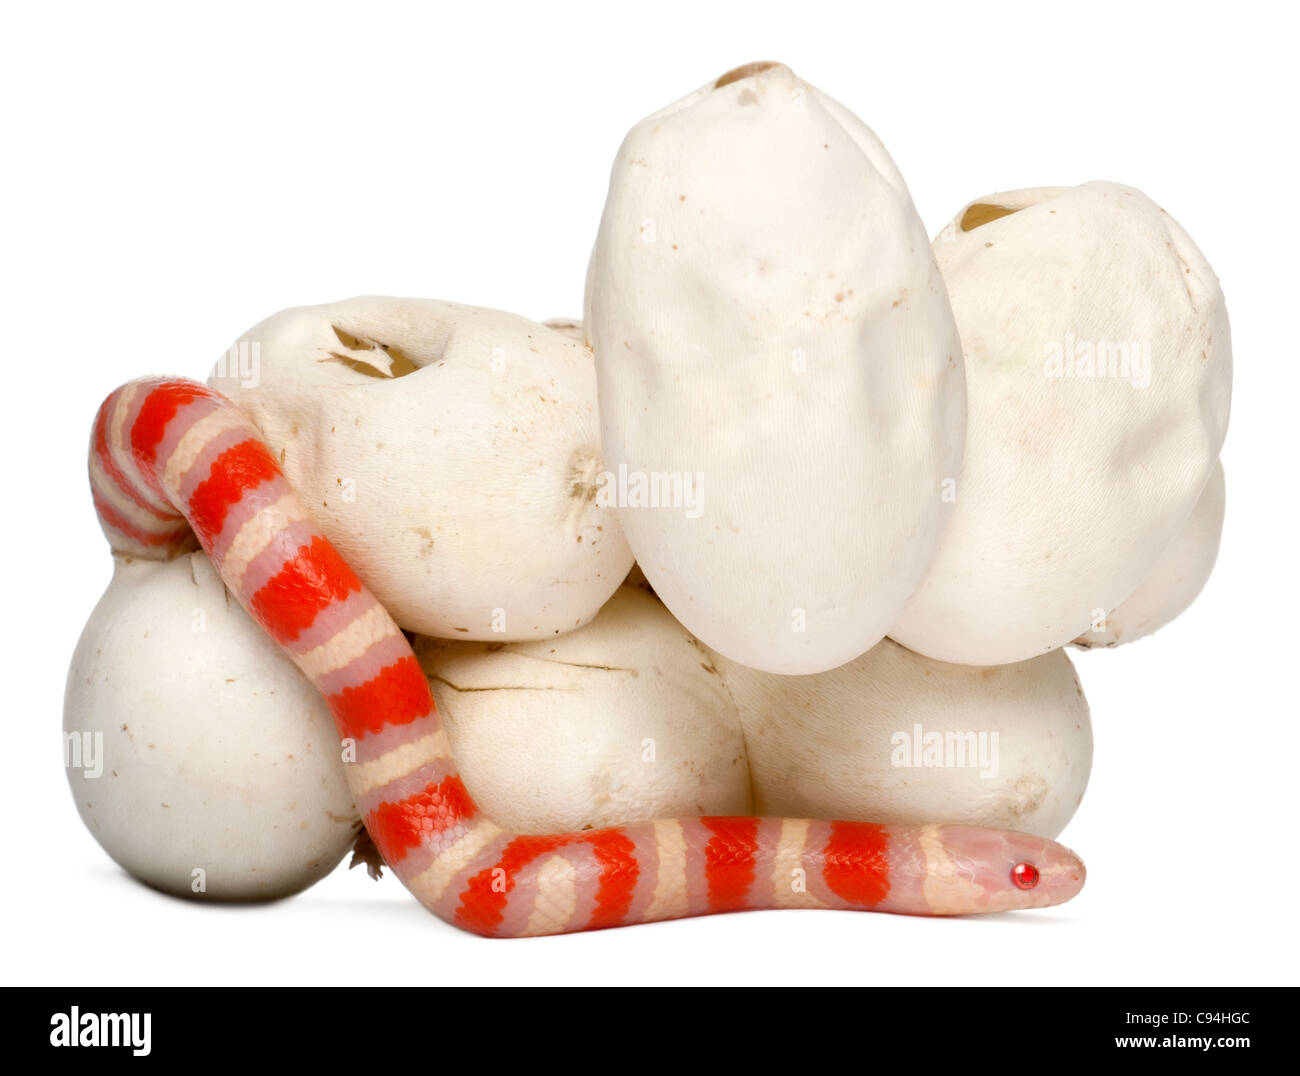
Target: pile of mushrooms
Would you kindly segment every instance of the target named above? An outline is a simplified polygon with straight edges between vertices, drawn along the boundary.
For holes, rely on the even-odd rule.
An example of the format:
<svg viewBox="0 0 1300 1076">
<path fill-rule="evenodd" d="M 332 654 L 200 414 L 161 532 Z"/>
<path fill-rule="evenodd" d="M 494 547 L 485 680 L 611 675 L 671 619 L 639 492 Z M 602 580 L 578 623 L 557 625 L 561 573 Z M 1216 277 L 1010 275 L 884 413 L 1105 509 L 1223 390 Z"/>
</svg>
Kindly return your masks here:
<svg viewBox="0 0 1300 1076">
<path fill-rule="evenodd" d="M 208 379 L 251 417 L 328 537 L 414 640 L 470 794 L 497 822 L 526 833 L 566 831 L 675 815 L 756 813 L 908 823 L 976 823 L 1056 837 L 1081 803 L 1093 755 L 1089 708 L 1065 647 L 1116 647 L 1153 632 L 1187 609 L 1212 572 L 1225 508 L 1221 464 L 1232 377 L 1228 319 L 1216 275 L 1181 226 L 1142 192 L 1110 182 L 1018 190 L 971 200 L 930 245 L 901 175 L 877 137 L 848 110 L 776 63 L 737 68 L 634 126 L 618 152 L 587 278 L 583 320 L 539 323 L 498 311 L 426 299 L 366 297 L 280 312 L 237 337 Z M 343 780 L 338 744 L 324 702 L 229 595 L 201 551 L 164 564 L 121 557 L 72 659 L 64 712 L 67 742 L 98 746 L 99 763 L 68 768 L 77 808 L 101 846 L 132 875 L 167 892 L 211 899 L 268 899 L 299 891 L 329 872 L 355 844 L 374 862 Z"/>
</svg>

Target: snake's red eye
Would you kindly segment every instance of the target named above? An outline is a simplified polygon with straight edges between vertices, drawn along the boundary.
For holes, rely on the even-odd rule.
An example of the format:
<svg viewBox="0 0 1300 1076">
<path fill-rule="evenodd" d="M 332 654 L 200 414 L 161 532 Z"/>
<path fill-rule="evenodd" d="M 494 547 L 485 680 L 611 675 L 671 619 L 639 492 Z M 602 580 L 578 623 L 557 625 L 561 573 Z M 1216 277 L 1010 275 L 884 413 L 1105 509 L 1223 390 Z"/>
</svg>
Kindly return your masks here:
<svg viewBox="0 0 1300 1076">
<path fill-rule="evenodd" d="M 1039 881 L 1039 872 L 1033 864 L 1023 862 L 1015 865 L 1011 872 L 1011 879 L 1016 886 L 1023 890 L 1033 889 Z"/>
</svg>

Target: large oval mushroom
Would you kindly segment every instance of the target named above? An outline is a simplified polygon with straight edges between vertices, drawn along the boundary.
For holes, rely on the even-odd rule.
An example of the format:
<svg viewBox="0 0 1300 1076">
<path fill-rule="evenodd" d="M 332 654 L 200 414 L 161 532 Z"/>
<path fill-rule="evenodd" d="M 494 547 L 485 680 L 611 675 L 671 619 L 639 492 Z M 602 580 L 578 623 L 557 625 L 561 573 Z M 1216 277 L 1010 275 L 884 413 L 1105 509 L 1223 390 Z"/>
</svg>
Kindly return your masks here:
<svg viewBox="0 0 1300 1076">
<path fill-rule="evenodd" d="M 782 678 L 717 658 L 744 729 L 757 811 L 764 814 L 877 820 L 897 824 L 945 823 L 982 825 L 1054 837 L 1062 831 L 1082 799 L 1090 772 L 1093 745 L 1088 705 L 1069 659 L 1062 649 L 1025 662 L 986 669 L 934 662 L 887 639 L 851 663 L 817 676 Z"/>
<path fill-rule="evenodd" d="M 651 594 L 632 585 L 622 587 L 589 625 L 559 638 L 502 645 L 419 639 L 415 650 L 428 677 L 465 783 L 475 802 L 495 820 L 520 832 L 544 834 L 688 815 L 735 815 L 749 812 L 749 776 L 741 727 L 725 686 L 708 655 Z"/>
<path fill-rule="evenodd" d="M 700 640 L 738 662 L 776 673 L 813 673 L 840 665 L 873 646 L 892 625 L 930 562 L 949 512 L 945 491 L 959 470 L 965 414 L 960 347 L 943 283 L 905 184 L 881 143 L 855 116 L 779 64 L 755 64 L 733 71 L 637 124 L 619 149 L 588 274 L 584 326 L 596 355 L 608 495 L 644 573 L 670 610 Z"/>
<path fill-rule="evenodd" d="M 70 750 L 69 778 L 77 808 L 89 831 L 114 860 L 142 882 L 178 896 L 230 900 L 266 900 L 294 894 L 328 874 L 344 855 L 362 826 L 345 781 L 340 746 L 329 707 L 313 685 L 229 594 L 204 552 L 196 552 L 163 562 L 116 556 L 113 578 L 86 625 L 72 659 L 65 696 L 64 728 Z"/>
<path fill-rule="evenodd" d="M 1136 590 L 1189 518 L 1218 458 L 1229 418 L 1231 349 L 1224 297 L 1209 263 L 1175 220 L 1138 190 L 1113 183 L 1093 182 L 1072 188 L 1037 188 L 990 196 L 968 204 L 934 241 L 963 340 L 969 400 L 968 435 L 955 509 L 932 567 L 889 634 L 913 650 L 950 663 L 989 665 L 1023 660 L 1067 644 Z"/>
<path fill-rule="evenodd" d="M 596 502 L 601 465 L 593 358 L 574 337 L 507 313 L 428 299 L 364 297 L 325 305 L 288 309 L 249 329 L 218 364 L 208 383 L 230 397 L 257 425 L 320 526 L 404 629 L 441 637 L 498 641 L 550 637 L 588 622 L 625 576 L 633 560 L 612 512 Z"/>
</svg>

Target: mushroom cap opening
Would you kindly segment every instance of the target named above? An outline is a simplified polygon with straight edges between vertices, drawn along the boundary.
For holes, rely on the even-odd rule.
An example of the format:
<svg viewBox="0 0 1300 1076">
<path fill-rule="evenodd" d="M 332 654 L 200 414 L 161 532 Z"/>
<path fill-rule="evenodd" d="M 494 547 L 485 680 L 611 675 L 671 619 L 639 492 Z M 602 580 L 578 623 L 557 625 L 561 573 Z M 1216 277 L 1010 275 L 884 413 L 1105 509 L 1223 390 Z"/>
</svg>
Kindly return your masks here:
<svg viewBox="0 0 1300 1076">
<path fill-rule="evenodd" d="M 714 84 L 714 89 L 719 89 L 733 83 L 756 75 L 773 68 L 786 66 L 776 61 L 755 61 L 737 67 L 721 75 Z"/>
<path fill-rule="evenodd" d="M 963 214 L 960 223 L 960 227 L 963 232 L 968 232 L 993 221 L 1017 212 L 1019 208 L 1011 208 L 990 203 L 981 203 L 977 202 L 970 205 Z"/>
</svg>

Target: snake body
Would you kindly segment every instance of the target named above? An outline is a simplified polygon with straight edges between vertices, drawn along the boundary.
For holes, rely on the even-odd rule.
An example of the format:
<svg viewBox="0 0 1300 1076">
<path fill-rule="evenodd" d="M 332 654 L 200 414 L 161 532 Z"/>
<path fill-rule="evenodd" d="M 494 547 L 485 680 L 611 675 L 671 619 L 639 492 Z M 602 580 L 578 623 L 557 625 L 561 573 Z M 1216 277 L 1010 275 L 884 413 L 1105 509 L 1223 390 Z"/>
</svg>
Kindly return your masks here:
<svg viewBox="0 0 1300 1076">
<path fill-rule="evenodd" d="M 168 559 L 201 545 L 236 598 L 321 692 L 334 716 L 354 801 L 386 863 L 419 901 L 447 922 L 487 936 L 522 936 L 561 933 L 750 908 L 833 908 L 944 915 L 1046 906 L 1069 899 L 1083 886 L 1084 866 L 1073 853 L 1053 841 L 1008 831 L 953 825 L 899 826 L 858 822 L 736 817 L 681 818 L 552 835 L 508 833 L 481 813 L 461 780 L 425 677 L 403 633 L 316 526 L 255 428 L 229 400 L 200 382 L 149 377 L 123 385 L 104 401 L 94 423 L 89 456 L 92 494 L 102 527 L 116 555 Z"/>
</svg>

